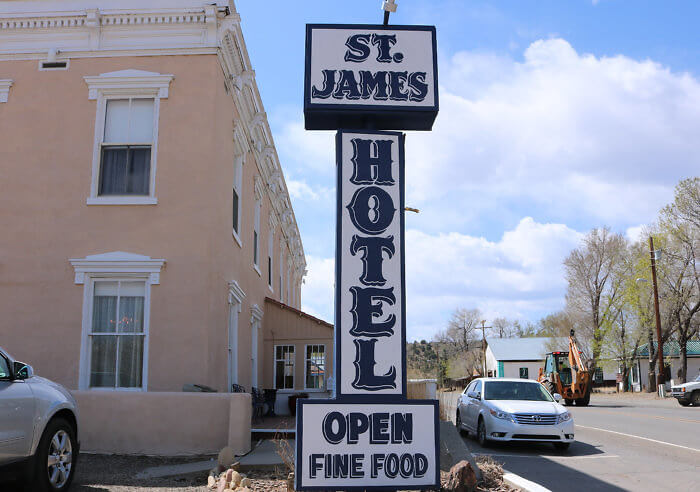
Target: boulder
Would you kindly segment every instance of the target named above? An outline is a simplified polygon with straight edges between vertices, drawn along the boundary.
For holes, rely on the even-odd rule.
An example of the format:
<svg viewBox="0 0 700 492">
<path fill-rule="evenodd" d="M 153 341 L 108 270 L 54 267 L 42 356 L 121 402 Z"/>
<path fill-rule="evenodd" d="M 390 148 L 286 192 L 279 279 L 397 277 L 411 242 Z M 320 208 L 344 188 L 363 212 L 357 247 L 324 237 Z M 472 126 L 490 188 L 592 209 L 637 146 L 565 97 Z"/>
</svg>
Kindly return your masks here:
<svg viewBox="0 0 700 492">
<path fill-rule="evenodd" d="M 252 484 L 252 480 L 249 478 L 245 477 L 243 478 L 242 478 L 240 483 L 239 486 L 245 488 L 250 487 Z"/>
<path fill-rule="evenodd" d="M 240 485 L 242 479 L 240 473 L 234 470 L 228 470 L 229 473 L 230 471 L 230 479 L 228 482 L 228 486 L 229 484 L 230 488 L 235 489 Z"/>
<path fill-rule="evenodd" d="M 207 484 L 208 488 L 213 489 L 216 487 L 216 480 L 215 476 L 209 475 Z"/>
<path fill-rule="evenodd" d="M 462 460 L 456 464 L 450 469 L 448 479 L 444 489 L 453 492 L 472 492 L 475 490 L 477 483 L 477 479 L 476 474 L 470 463 L 466 460 Z"/>
</svg>

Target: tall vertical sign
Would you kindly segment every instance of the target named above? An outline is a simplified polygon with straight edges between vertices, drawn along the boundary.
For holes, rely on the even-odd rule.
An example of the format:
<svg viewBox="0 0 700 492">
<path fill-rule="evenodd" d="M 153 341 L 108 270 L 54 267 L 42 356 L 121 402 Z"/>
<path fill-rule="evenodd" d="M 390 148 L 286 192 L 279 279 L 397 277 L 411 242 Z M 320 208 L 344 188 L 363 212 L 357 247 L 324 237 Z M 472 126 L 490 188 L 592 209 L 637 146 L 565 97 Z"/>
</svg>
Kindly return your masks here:
<svg viewBox="0 0 700 492">
<path fill-rule="evenodd" d="M 435 31 L 431 26 L 308 25 L 307 30 L 305 93 L 305 119 L 307 129 L 336 129 L 337 186 L 335 332 L 336 399 L 306 399 L 297 401 L 296 490 L 347 489 L 405 489 L 434 488 L 439 484 L 438 405 L 436 400 L 410 400 L 406 399 L 404 197 L 404 134 L 380 129 L 431 129 L 438 107 Z"/>
</svg>

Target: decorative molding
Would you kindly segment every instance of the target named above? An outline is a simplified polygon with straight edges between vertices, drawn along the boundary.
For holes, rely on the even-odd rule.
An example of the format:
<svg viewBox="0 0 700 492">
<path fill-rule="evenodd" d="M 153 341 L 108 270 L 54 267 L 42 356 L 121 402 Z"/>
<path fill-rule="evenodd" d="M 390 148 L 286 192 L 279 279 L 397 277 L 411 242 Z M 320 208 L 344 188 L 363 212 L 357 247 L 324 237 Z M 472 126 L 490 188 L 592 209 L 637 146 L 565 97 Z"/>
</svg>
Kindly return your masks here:
<svg viewBox="0 0 700 492">
<path fill-rule="evenodd" d="M 276 229 L 279 223 L 279 220 L 273 210 L 269 215 L 269 229 L 272 233 Z"/>
<path fill-rule="evenodd" d="M 13 84 L 13 79 L 0 79 L 0 103 L 5 103 L 8 101 L 10 88 Z"/>
<path fill-rule="evenodd" d="M 263 310 L 256 304 L 254 304 L 251 308 L 251 324 L 255 325 L 257 321 L 259 323 L 262 319 L 264 314 Z"/>
<path fill-rule="evenodd" d="M 140 70 L 128 69 L 100 74 L 99 76 L 86 76 L 84 77 L 89 89 L 89 99 L 93 100 L 97 98 L 99 94 L 106 95 L 127 95 L 135 93 L 142 95 L 149 95 L 160 98 L 167 98 L 169 93 L 169 86 L 174 77 L 172 74 L 162 74 Z"/>
<path fill-rule="evenodd" d="M 241 305 L 246 296 L 245 292 L 242 289 L 235 279 L 228 282 L 228 287 L 229 291 L 228 296 L 228 303 L 233 304 L 237 303 L 239 313 L 241 310 Z"/>
<path fill-rule="evenodd" d="M 91 275 L 107 276 L 110 274 L 120 274 L 140 276 L 149 278 L 150 284 L 159 285 L 159 277 L 161 270 L 165 264 L 166 260 L 162 259 L 152 259 L 151 257 L 119 251 L 93 255 L 89 255 L 84 258 L 69 260 L 75 271 L 75 284 L 84 284 L 86 274 Z"/>
<path fill-rule="evenodd" d="M 254 179 L 254 187 L 255 199 L 257 200 L 261 200 L 264 192 L 264 189 L 262 184 L 262 180 L 260 176 L 256 175 Z"/>
</svg>

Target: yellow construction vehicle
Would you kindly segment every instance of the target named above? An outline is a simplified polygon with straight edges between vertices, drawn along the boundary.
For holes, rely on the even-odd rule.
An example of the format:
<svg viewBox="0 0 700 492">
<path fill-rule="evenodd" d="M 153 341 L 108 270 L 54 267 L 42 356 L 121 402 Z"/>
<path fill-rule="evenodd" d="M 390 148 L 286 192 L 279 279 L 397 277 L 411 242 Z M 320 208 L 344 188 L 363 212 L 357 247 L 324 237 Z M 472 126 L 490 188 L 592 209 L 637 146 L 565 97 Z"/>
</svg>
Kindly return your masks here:
<svg viewBox="0 0 700 492">
<path fill-rule="evenodd" d="M 591 381 L 591 373 L 582 360 L 582 353 L 579 349 L 575 336 L 574 330 L 571 330 L 569 340 L 569 352 L 552 352 L 547 354 L 544 368 L 539 369 L 538 381 L 552 394 L 559 393 L 567 405 L 571 405 L 575 402 L 579 406 L 586 406 L 590 403 Z"/>
</svg>

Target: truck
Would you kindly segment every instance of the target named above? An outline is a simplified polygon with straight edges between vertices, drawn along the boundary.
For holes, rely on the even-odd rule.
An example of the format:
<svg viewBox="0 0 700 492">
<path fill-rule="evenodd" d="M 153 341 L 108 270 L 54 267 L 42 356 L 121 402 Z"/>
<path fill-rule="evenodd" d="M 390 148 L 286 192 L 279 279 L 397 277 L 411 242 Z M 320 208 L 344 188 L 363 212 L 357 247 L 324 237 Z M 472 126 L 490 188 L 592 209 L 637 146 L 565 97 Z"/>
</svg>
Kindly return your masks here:
<svg viewBox="0 0 700 492">
<path fill-rule="evenodd" d="M 544 368 L 539 368 L 538 380 L 551 394 L 557 393 L 561 395 L 566 405 L 586 406 L 589 404 L 592 383 L 591 372 L 582 359 L 583 352 L 579 349 L 579 345 L 576 339 L 574 330 L 570 330 L 569 340 L 569 352 L 563 351 L 550 352 L 546 356 Z"/>
<path fill-rule="evenodd" d="M 687 406 L 691 404 L 694 406 L 700 406 L 700 374 L 698 374 L 694 381 L 672 386 L 671 390 L 672 396 L 676 398 L 681 406 Z"/>
</svg>

